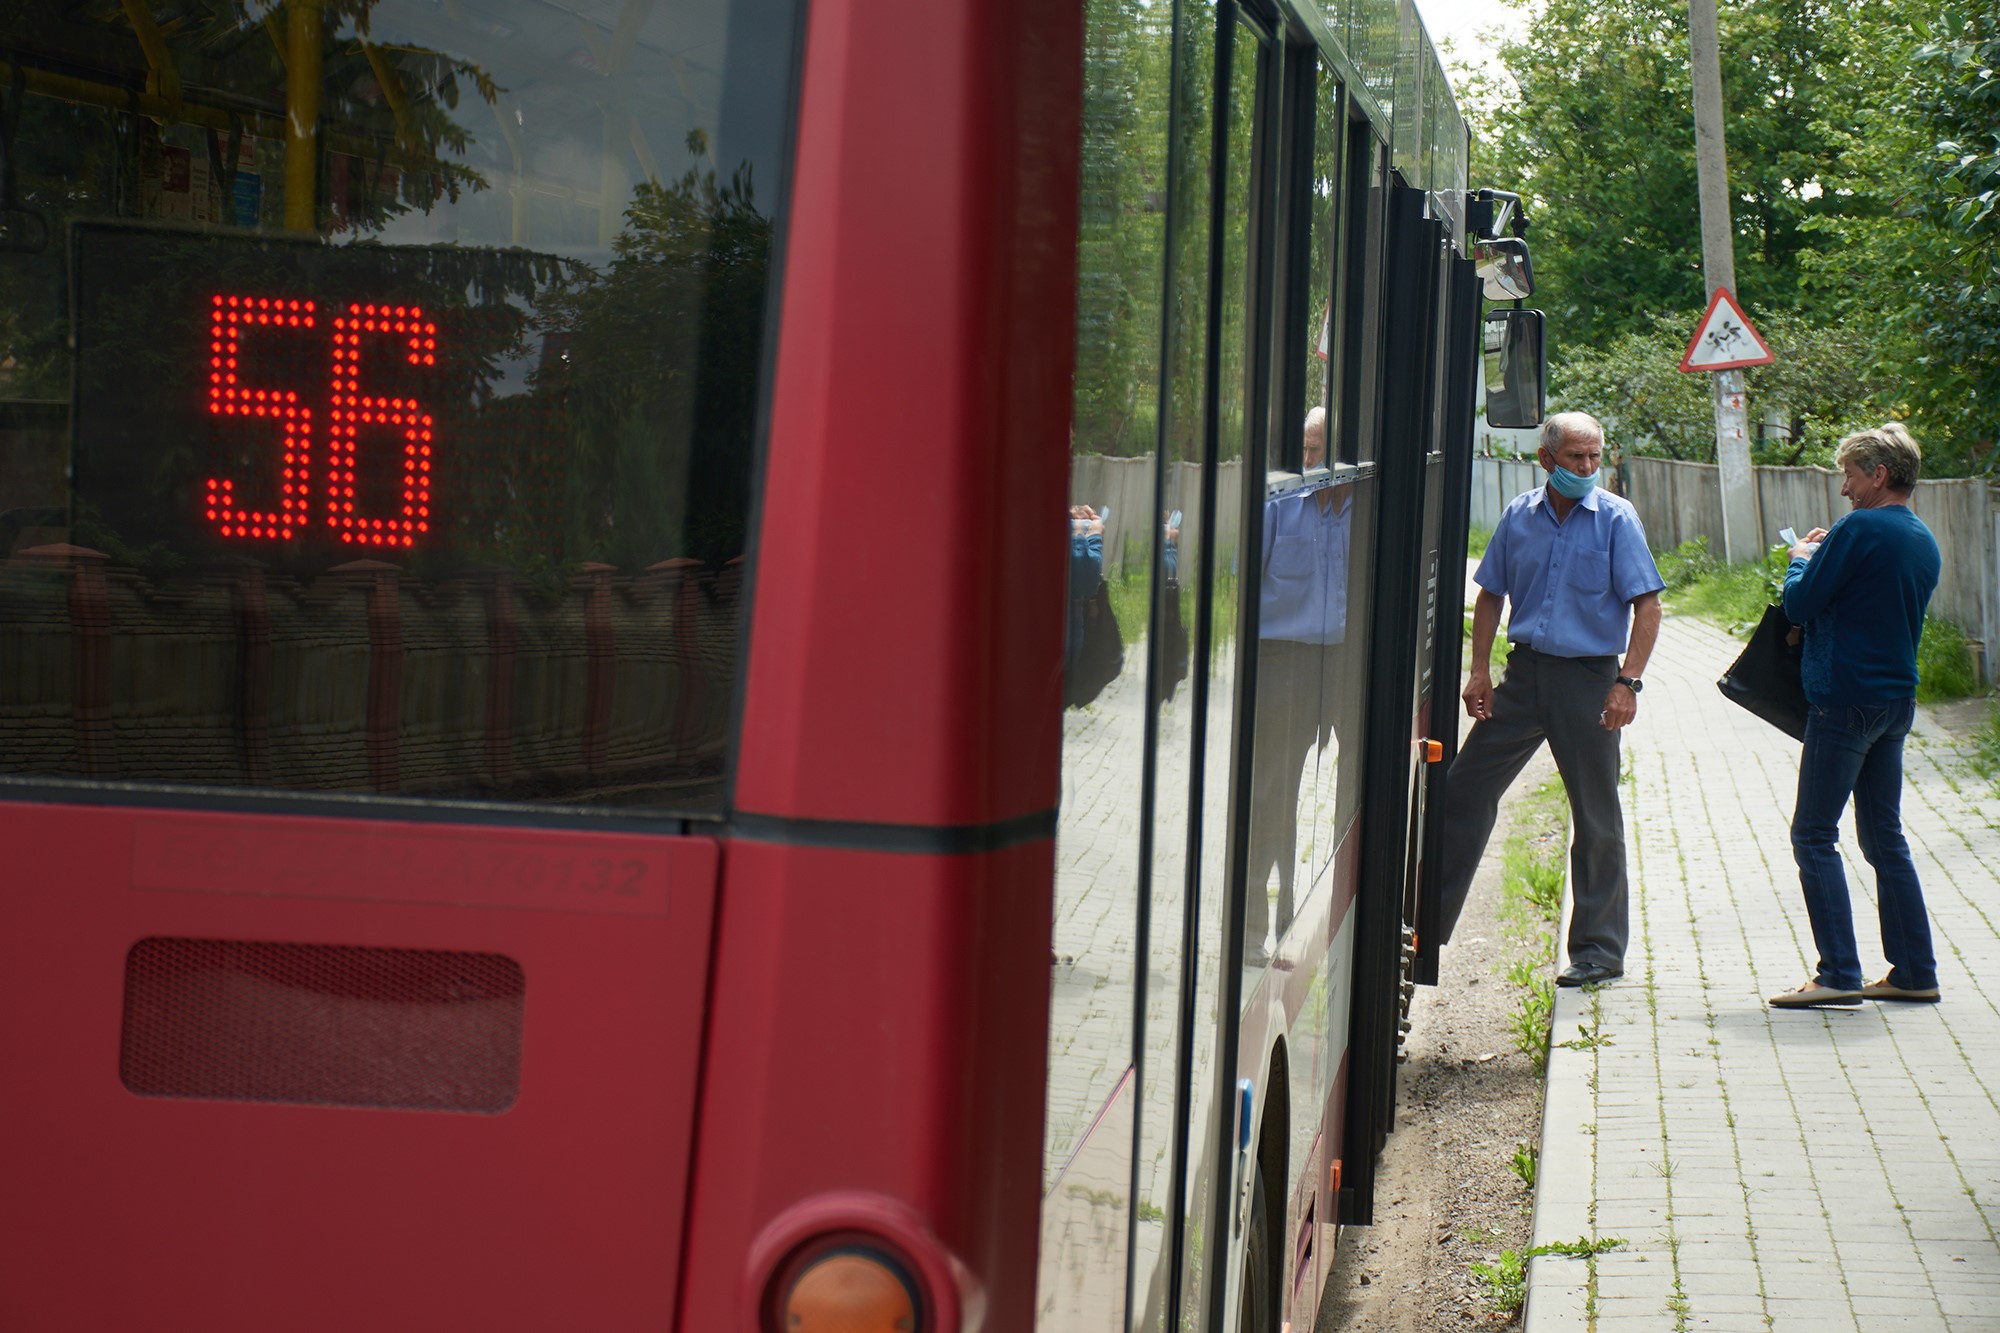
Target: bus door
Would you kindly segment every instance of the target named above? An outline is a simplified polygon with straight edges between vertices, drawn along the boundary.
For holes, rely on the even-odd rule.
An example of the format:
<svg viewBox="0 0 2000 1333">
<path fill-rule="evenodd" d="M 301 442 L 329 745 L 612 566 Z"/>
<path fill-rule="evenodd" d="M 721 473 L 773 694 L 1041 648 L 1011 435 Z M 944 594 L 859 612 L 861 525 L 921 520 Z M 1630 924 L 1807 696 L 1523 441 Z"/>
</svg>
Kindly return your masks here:
<svg viewBox="0 0 2000 1333">
<path fill-rule="evenodd" d="M 1441 504 L 1431 656 L 1433 701 L 1426 736 L 1438 745 L 1423 782 L 1425 808 L 1440 806 L 1447 773 L 1458 749 L 1464 717 L 1457 693 L 1466 645 L 1462 613 L 1467 575 L 1465 561 L 1457 557 L 1466 548 L 1478 365 L 1478 326 L 1482 297 L 1472 260 L 1449 248 L 1444 258 L 1445 312 L 1442 326 L 1444 342 L 1436 465 L 1442 472 L 1435 485 Z M 1448 831 L 1440 821 L 1425 821 L 1422 862 L 1415 886 L 1413 979 L 1420 984 L 1436 984 L 1439 964 L 1441 899 L 1434 879 Z M 1400 1000 L 1406 1012 L 1410 997 L 1407 987 Z"/>
<path fill-rule="evenodd" d="M 1436 563 L 1442 507 L 1429 483 L 1440 469 L 1433 455 L 1439 278 L 1445 238 L 1442 224 L 1427 216 L 1426 193 L 1391 177 L 1386 210 L 1387 273 L 1381 319 L 1380 498 L 1364 821 L 1354 965 L 1355 995 L 1351 1020 L 1342 1220 L 1363 1225 L 1372 1220 L 1375 1159 L 1393 1123 L 1401 987 L 1414 935 L 1409 890 L 1422 838 L 1421 774 L 1427 758 L 1424 731 L 1433 671 L 1430 639 L 1436 628 Z"/>
</svg>

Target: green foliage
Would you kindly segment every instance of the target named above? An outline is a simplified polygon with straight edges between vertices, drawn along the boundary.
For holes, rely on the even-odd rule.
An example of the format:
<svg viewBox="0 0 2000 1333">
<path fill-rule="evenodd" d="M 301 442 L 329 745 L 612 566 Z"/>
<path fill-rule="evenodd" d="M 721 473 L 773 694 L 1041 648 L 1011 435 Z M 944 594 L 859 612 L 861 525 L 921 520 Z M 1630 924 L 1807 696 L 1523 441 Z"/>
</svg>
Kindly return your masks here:
<svg viewBox="0 0 2000 1333">
<path fill-rule="evenodd" d="M 1560 914 L 1567 838 L 1566 796 L 1559 778 L 1551 778 L 1519 805 L 1503 853 L 1502 888 L 1508 933 L 1517 950 L 1505 965 L 1505 976 L 1522 991 L 1508 1022 L 1517 1049 L 1529 1056 L 1538 1077 L 1545 1072 L 1554 997 L 1553 980 L 1548 970 L 1555 958 L 1554 925 Z"/>
<path fill-rule="evenodd" d="M 1710 550 L 1706 536 L 1697 536 L 1656 557 L 1656 564 L 1665 583 L 1665 592 L 1670 593 L 1680 590 L 1711 574 L 1719 567 L 1720 563 Z"/>
<path fill-rule="evenodd" d="M 1476 525 L 1470 525 L 1468 532 L 1467 558 L 1476 560 L 1483 557 L 1491 540 L 1492 529 Z"/>
<path fill-rule="evenodd" d="M 1523 36 L 1501 45 L 1499 56 L 1518 94 L 1506 95 L 1493 80 L 1467 79 L 1465 101 L 1473 108 L 1476 181 L 1521 191 L 1535 221 L 1536 303 L 1549 312 L 1559 360 L 1575 347 L 1604 347 L 1619 334 L 1645 328 L 1647 312 L 1680 311 L 1689 320 L 1704 307 L 1685 5 L 1668 0 L 1549 0 L 1535 10 Z M 1837 149 L 1826 126 L 1842 122 L 1844 29 L 1818 0 L 1741 0 L 1722 9 L 1720 20 L 1739 294 L 1757 316 L 1801 305 L 1797 254 L 1808 245 L 1807 220 L 1846 206 L 1840 197 L 1803 187 L 1826 169 Z"/>
<path fill-rule="evenodd" d="M 1530 1247 L 1521 1251 L 1503 1250 L 1492 1264 L 1476 1262 L 1471 1265 L 1472 1273 L 1481 1286 L 1489 1303 L 1498 1313 L 1511 1314 L 1520 1309 L 1525 1300 L 1528 1263 L 1534 1258 L 1551 1255 L 1590 1258 L 1621 1247 L 1626 1243 L 1622 1238 L 1592 1238 L 1579 1236 L 1576 1240 L 1553 1242 Z"/>
<path fill-rule="evenodd" d="M 1538 969 L 1537 974 L 1531 978 L 1516 1007 L 1508 1016 L 1508 1023 L 1517 1049 L 1530 1057 L 1537 1078 L 1545 1074 L 1554 1001 L 1553 979 Z"/>
<path fill-rule="evenodd" d="M 1760 462 L 1813 462 L 1848 428 L 1904 419 L 1924 444 L 1928 476 L 1962 475 L 1994 467 L 2000 424 L 2000 79 L 2000 17 L 1986 0 L 1878 0 L 1870 5 L 1828 6 L 1817 0 L 1736 0 L 1719 12 L 1737 291 L 1779 359 L 1750 375 L 1753 419 L 1775 407 L 1791 431 L 1761 451 Z M 1622 445 L 1689 459 L 1713 457 L 1706 383 L 1673 369 L 1704 304 L 1685 8 L 1668 0 L 1552 0 L 1531 10 L 1525 35 L 1500 47 L 1504 78 L 1460 70 L 1462 100 L 1474 124 L 1474 182 L 1519 190 L 1535 218 L 1536 302 L 1550 313 L 1552 377 L 1558 401 L 1618 421 Z"/>
<path fill-rule="evenodd" d="M 1530 1189 L 1534 1188 L 1536 1182 L 1538 1165 L 1538 1149 L 1533 1145 L 1524 1142 L 1516 1145 L 1509 1165 L 1514 1174 Z"/>
<path fill-rule="evenodd" d="M 1923 107 L 1934 141 L 1926 165 L 1936 186 L 1925 199 L 1927 220 L 1942 233 L 1942 260 L 1921 287 L 1931 316 L 1921 334 L 1942 374 L 1929 395 L 1953 433 L 1971 449 L 1990 449 L 2000 429 L 2000 78 L 2000 16 L 1990 6 L 1962 11 L 1947 6 L 1914 54 L 1914 70 L 1927 86 Z"/>
<path fill-rule="evenodd" d="M 1703 616 L 1722 624 L 1738 637 L 1747 639 L 1768 605 L 1780 599 L 1789 558 L 1783 548 L 1776 548 L 1760 560 L 1732 565 L 1720 565 L 1687 581 L 1665 599 L 1675 611 Z"/>
<path fill-rule="evenodd" d="M 1975 666 L 1964 633 L 1958 625 L 1942 617 L 1933 616 L 1926 618 L 1918 649 L 1919 682 L 1916 695 L 1917 701 L 1928 703 L 1971 696 L 1980 690 Z"/>
<path fill-rule="evenodd" d="M 1085 8 L 1086 24 L 1074 395 L 1075 449 L 1115 456 L 1134 456 L 1149 451 L 1155 443 L 1165 219 L 1171 12 L 1136 0 L 1089 0 Z"/>
<path fill-rule="evenodd" d="M 1830 465 L 1835 444 L 1852 429 L 1894 418 L 1899 408 L 1884 382 L 1867 369 L 1878 331 L 1858 319 L 1844 325 L 1781 310 L 1759 318 L 1759 327 L 1777 360 L 1746 372 L 1751 419 L 1779 426 L 1752 447 L 1756 463 Z M 1715 460 L 1715 420 L 1710 377 L 1677 369 L 1695 319 L 1692 314 L 1674 312 L 1645 315 L 1643 327 L 1617 335 L 1599 346 L 1574 348 L 1557 367 L 1553 395 L 1567 408 L 1587 411 L 1607 422 L 1613 436 L 1626 452 L 1686 460 Z"/>
<path fill-rule="evenodd" d="M 1502 671 L 1510 648 L 1505 627 L 1497 627 L 1488 655 L 1488 672 L 1497 678 Z M 1468 609 L 1463 614 L 1463 628 L 1466 650 L 1469 656 L 1472 647 L 1474 623 L 1472 610 Z M 1469 670 L 1471 663 L 1468 656 L 1467 666 Z"/>
<path fill-rule="evenodd" d="M 1565 1049 L 1590 1052 L 1616 1043 L 1612 1035 L 1584 1024 L 1578 1024 L 1578 1037 L 1554 1044 Z M 1586 989 L 1597 989 L 1595 985 Z"/>
<path fill-rule="evenodd" d="M 1526 1293 L 1527 1259 L 1523 1252 L 1510 1249 L 1501 1252 L 1494 1263 L 1473 1262 L 1471 1272 L 1479 1283 L 1489 1304 L 1498 1312 L 1509 1315 L 1524 1305 Z"/>
<path fill-rule="evenodd" d="M 570 441 L 563 558 L 606 560 L 630 569 L 682 554 L 718 564 L 743 552 L 763 332 L 773 224 L 756 206 L 753 180 L 747 163 L 725 181 L 696 164 L 670 185 L 651 180 L 636 187 L 610 266 L 601 275 L 583 271 L 544 304 L 546 327 L 566 355 L 544 361 L 532 386 L 562 404 Z M 667 512 L 662 495 L 681 500 L 681 512 Z M 660 483 L 677 475 L 687 479 L 681 488 Z M 687 143 L 691 155 L 701 151 L 698 133 Z"/>
<path fill-rule="evenodd" d="M 1705 540 L 1699 538 L 1660 558 L 1660 568 L 1668 583 L 1666 602 L 1676 612 L 1703 616 L 1724 625 L 1736 638 L 1747 639 L 1762 617 L 1767 606 L 1781 599 L 1789 559 L 1786 550 L 1776 547 L 1761 560 L 1737 565 L 1719 565 L 1707 556 Z M 1928 703 L 1970 696 L 1980 691 L 1976 668 L 1963 629 L 1949 620 L 1932 615 L 1926 619 L 1918 651 L 1918 701 Z"/>
<path fill-rule="evenodd" d="M 1989 707 L 1985 720 L 1973 737 L 1972 763 L 1975 771 L 1990 781 L 2000 777 L 2000 701 Z"/>
<path fill-rule="evenodd" d="M 1623 1238 L 1609 1237 L 1592 1238 L 1580 1237 L 1575 1240 L 1551 1242 L 1532 1248 L 1528 1253 L 1531 1258 L 1546 1255 L 1562 1255 L 1568 1257 L 1593 1257 L 1620 1248 L 1627 1243 Z"/>
</svg>

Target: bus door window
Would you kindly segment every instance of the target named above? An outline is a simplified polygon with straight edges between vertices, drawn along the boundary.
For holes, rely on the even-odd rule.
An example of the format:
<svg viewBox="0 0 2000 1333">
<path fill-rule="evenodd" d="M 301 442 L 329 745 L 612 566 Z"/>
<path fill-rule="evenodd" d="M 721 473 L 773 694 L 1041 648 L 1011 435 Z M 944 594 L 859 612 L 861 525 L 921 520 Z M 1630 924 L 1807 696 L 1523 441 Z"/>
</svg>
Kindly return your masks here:
<svg viewBox="0 0 2000 1333">
<path fill-rule="evenodd" d="M 1248 797 L 1249 770 L 1238 771 L 1249 719 L 1240 691 L 1245 605 L 1256 575 L 1256 550 L 1242 545 L 1248 505 L 1258 502 L 1262 480 L 1263 442 L 1269 317 L 1259 297 L 1259 277 L 1268 261 L 1266 200 L 1272 147 L 1268 109 L 1276 81 L 1274 38 L 1233 6 L 1224 5 L 1217 45 L 1216 143 L 1224 158 L 1211 169 L 1213 304 L 1208 317 L 1211 419 L 1207 422 L 1206 445 L 1214 476 L 1213 533 L 1203 560 L 1202 639 L 1209 643 L 1199 754 L 1195 891 L 1199 899 L 1197 978 L 1189 1067 L 1186 1231 L 1182 1256 L 1184 1328 L 1207 1327 L 1209 1306 L 1223 1297 L 1222 1260 L 1228 1254 L 1235 1098 L 1223 1084 L 1233 1078 L 1242 958 L 1221 956 L 1231 904 L 1247 848 L 1238 831 Z"/>
<path fill-rule="evenodd" d="M 1156 570 L 1173 577 L 1179 534 L 1157 514 L 1157 411 L 1166 217 L 1153 196 L 1165 171 L 1166 142 L 1147 133 L 1169 121 L 1171 12 L 1159 9 L 1093 6 L 1087 16 L 1070 500 L 1066 523 L 1069 563 L 1061 781 L 1056 844 L 1039 1310 L 1051 1328 L 1083 1327 L 1104 1316 L 1103 1294 L 1125 1289 L 1133 1207 L 1133 1124 L 1143 1098 L 1133 1079 L 1142 1003 L 1140 902 L 1149 716 L 1148 667 L 1163 628 L 1154 615 Z"/>
<path fill-rule="evenodd" d="M 1302 804 L 1302 866 L 1317 878 L 1330 867 L 1347 826 L 1340 817 L 1342 789 L 1358 788 L 1360 753 L 1355 719 L 1343 713 L 1342 703 L 1365 658 L 1348 647 L 1365 640 L 1365 624 L 1351 613 L 1361 588 L 1353 578 L 1354 553 L 1368 549 L 1355 541 L 1354 517 L 1361 490 L 1351 479 L 1358 473 L 1339 454 L 1345 436 L 1340 385 L 1349 304 L 1341 259 L 1347 239 L 1345 166 L 1347 98 L 1332 69 L 1321 60 L 1312 104 L 1313 122 L 1307 312 L 1310 322 L 1300 333 L 1292 359 L 1303 366 L 1311 402 L 1325 411 L 1317 434 L 1326 465 L 1345 478 L 1343 554 L 1336 577 L 1340 586 L 1326 594 L 1340 603 L 1338 644 L 1329 642 L 1321 655 L 1319 683 L 1321 725 L 1316 754 L 1310 766 L 1311 794 Z M 1309 438 L 1305 475 L 1316 475 Z"/>
<path fill-rule="evenodd" d="M 1147 868 L 1143 1014 L 1137 1054 L 1140 1122 L 1134 1186 L 1130 1327 L 1137 1333 L 1179 1333 L 1193 1222 L 1205 1213 L 1196 1189 L 1213 1189 L 1213 1179 L 1191 1173 L 1189 1140 L 1206 1120 L 1191 1121 L 1196 1103 L 1206 1117 L 1215 1056 L 1213 1013 L 1220 967 L 1221 898 L 1194 887 L 1190 854 L 1209 696 L 1208 645 L 1213 636 L 1204 601 L 1219 504 L 1214 466 L 1207 462 L 1210 416 L 1207 407 L 1212 221 L 1211 177 L 1216 11 L 1207 5 L 1178 6 L 1173 58 L 1156 67 L 1181 71 L 1171 95 L 1165 197 L 1165 301 L 1159 407 L 1158 502 L 1161 546 L 1154 616 L 1158 646 L 1153 694 L 1151 861 Z"/>
<path fill-rule="evenodd" d="M 1263 521 L 1255 748 L 1247 888 L 1246 949 L 1253 964 L 1275 947 L 1291 924 L 1300 901 L 1332 859 L 1341 753 L 1334 709 L 1336 678 L 1346 673 L 1347 586 L 1354 494 L 1352 484 L 1331 484 L 1329 443 L 1338 438 L 1338 416 L 1328 391 L 1335 347 L 1333 280 L 1342 146 L 1342 104 L 1339 86 L 1308 47 L 1287 68 L 1297 76 L 1288 86 L 1289 154 L 1285 207 L 1287 268 L 1279 284 L 1290 319 L 1280 330 L 1278 363 L 1286 369 L 1283 397 L 1303 406 L 1288 439 L 1274 440 Z M 1351 467 L 1338 472 L 1351 482 Z"/>
</svg>

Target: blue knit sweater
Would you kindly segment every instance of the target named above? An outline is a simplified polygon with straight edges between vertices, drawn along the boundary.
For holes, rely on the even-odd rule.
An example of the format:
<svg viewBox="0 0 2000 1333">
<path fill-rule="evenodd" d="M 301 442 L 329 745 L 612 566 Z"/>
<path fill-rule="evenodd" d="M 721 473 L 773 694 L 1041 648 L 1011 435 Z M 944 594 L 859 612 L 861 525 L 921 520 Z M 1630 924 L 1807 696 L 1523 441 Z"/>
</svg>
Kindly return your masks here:
<svg viewBox="0 0 2000 1333">
<path fill-rule="evenodd" d="M 1926 608 L 1938 582 L 1941 566 L 1940 551 L 1931 532 L 1906 505 L 1854 510 L 1838 520 L 1811 559 L 1792 559 L 1784 583 L 1783 608 L 1789 620 L 1806 628 L 1801 676 L 1808 701 L 1823 707 L 1913 698 L 1917 683 L 1917 650 Z"/>
</svg>

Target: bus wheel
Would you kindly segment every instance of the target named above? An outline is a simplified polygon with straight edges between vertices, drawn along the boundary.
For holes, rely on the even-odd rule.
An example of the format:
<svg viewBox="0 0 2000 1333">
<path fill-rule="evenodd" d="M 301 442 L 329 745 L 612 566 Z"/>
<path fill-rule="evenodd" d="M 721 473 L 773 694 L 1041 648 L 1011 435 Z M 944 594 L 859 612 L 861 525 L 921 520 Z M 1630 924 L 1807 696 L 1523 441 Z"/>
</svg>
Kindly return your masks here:
<svg viewBox="0 0 2000 1333">
<path fill-rule="evenodd" d="M 1245 1234 L 1238 1333 L 1279 1333 L 1276 1300 L 1278 1282 L 1274 1272 L 1276 1256 L 1272 1244 L 1262 1169 L 1254 1169 Z"/>
</svg>

